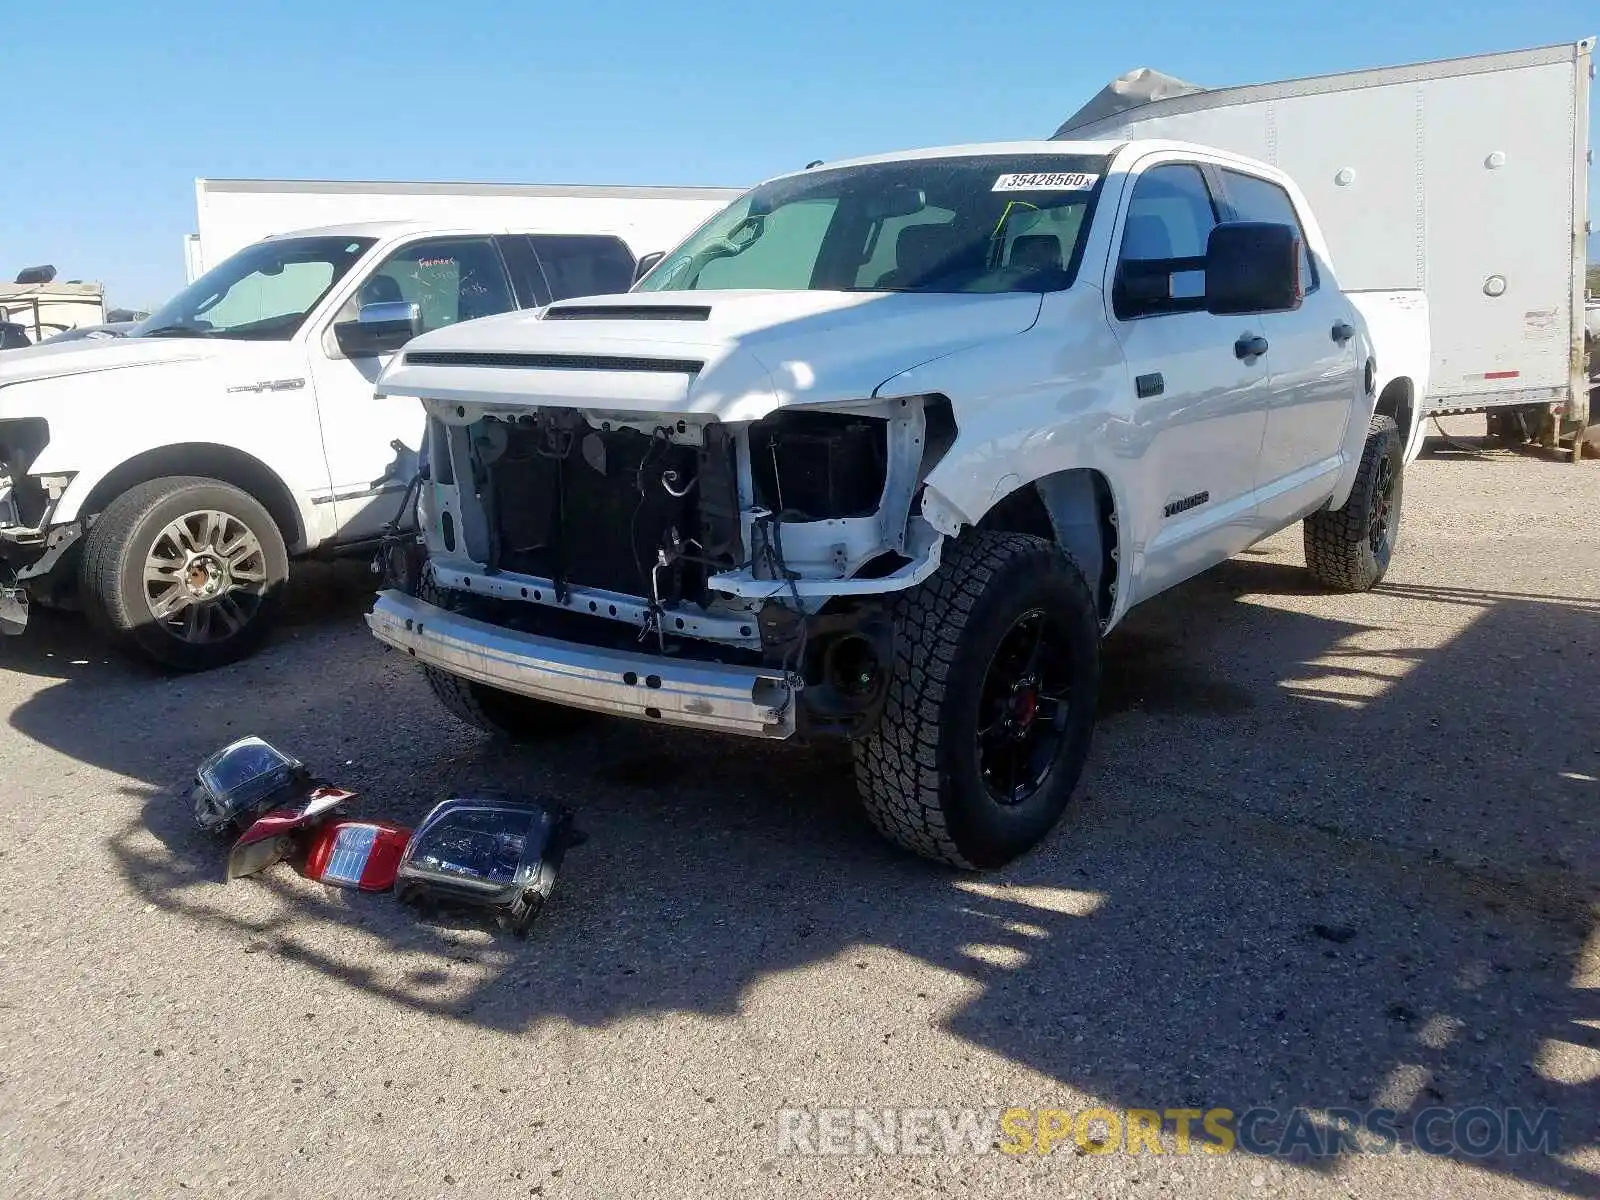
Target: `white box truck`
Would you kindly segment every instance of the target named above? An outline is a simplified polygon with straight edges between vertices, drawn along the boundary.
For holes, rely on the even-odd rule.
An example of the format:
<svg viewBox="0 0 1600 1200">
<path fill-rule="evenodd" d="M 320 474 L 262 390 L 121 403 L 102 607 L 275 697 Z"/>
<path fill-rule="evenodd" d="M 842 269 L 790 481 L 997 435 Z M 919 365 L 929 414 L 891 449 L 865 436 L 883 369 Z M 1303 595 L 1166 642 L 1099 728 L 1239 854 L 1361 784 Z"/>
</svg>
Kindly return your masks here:
<svg viewBox="0 0 1600 1200">
<path fill-rule="evenodd" d="M 1220 147 L 1277 165 L 1298 182 L 1319 216 L 1344 287 L 1360 307 L 1364 293 L 1400 293 L 1388 302 L 1425 307 L 1431 350 L 1419 415 L 1488 411 L 1496 429 L 1524 429 L 1548 439 L 1583 428 L 1590 420 L 1585 338 L 1585 287 L 1589 164 L 1589 100 L 1595 39 L 1541 48 L 1208 91 L 1148 70 L 1133 71 L 1111 84 L 1056 131 L 1061 139 L 1170 137 Z M 1383 345 L 1377 346 L 1380 372 L 1391 374 Z"/>
</svg>

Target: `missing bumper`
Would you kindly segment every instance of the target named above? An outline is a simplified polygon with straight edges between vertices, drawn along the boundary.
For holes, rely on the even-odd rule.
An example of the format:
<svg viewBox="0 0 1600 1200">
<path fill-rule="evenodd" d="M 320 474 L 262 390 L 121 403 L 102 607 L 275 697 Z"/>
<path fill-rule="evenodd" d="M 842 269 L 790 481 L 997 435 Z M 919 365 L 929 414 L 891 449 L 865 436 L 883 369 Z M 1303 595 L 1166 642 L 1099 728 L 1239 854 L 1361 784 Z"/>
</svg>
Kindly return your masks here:
<svg viewBox="0 0 1600 1200">
<path fill-rule="evenodd" d="M 895 624 L 882 605 L 863 604 L 839 613 L 824 613 L 802 618 L 787 606 L 769 602 L 758 616 L 765 654 L 770 662 L 800 663 L 805 685 L 798 693 L 795 717 L 797 735 L 814 738 L 859 738 L 867 735 L 877 726 L 885 701 L 895 639 Z"/>
</svg>

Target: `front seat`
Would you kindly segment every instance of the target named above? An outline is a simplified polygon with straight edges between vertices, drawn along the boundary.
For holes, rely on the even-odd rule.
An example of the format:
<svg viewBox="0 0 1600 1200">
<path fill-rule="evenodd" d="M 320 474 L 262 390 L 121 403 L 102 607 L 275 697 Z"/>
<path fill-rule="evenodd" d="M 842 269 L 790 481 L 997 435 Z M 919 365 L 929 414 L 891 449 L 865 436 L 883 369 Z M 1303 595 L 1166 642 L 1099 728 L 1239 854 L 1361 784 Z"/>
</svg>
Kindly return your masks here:
<svg viewBox="0 0 1600 1200">
<path fill-rule="evenodd" d="M 390 276 L 379 274 L 370 278 L 362 285 L 359 295 L 359 304 L 363 306 L 380 303 L 395 303 L 404 302 L 404 296 L 398 282 Z"/>
<path fill-rule="evenodd" d="M 884 288 L 906 288 L 924 285 L 948 270 L 960 246 L 959 234 L 949 224 L 920 224 L 904 227 L 896 238 L 896 267 L 880 277 L 876 286 Z"/>
<path fill-rule="evenodd" d="M 1064 268 L 1061 240 L 1054 234 L 1028 234 L 1016 237 L 1012 243 L 1010 261 L 1010 267 L 1032 271 L 1054 270 L 1059 271 Z"/>
</svg>

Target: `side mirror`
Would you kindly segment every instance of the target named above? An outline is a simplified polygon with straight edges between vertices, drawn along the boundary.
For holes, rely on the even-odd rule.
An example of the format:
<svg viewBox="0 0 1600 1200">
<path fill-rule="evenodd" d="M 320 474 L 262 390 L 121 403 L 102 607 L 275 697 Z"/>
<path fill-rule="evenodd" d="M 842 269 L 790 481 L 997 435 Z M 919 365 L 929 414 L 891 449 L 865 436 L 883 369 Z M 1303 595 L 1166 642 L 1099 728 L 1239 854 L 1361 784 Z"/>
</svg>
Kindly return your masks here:
<svg viewBox="0 0 1600 1200">
<path fill-rule="evenodd" d="M 666 256 L 663 250 L 646 254 L 637 260 L 632 281 L 637 283 Z"/>
<path fill-rule="evenodd" d="M 1172 311 L 1172 277 L 1181 260 L 1167 259 L 1140 260 L 1128 259 L 1119 264 L 1113 290 L 1114 307 L 1119 318 L 1126 319 L 1164 311 Z"/>
<path fill-rule="evenodd" d="M 1301 252 L 1299 233 L 1290 225 L 1261 222 L 1230 222 L 1215 226 L 1209 237 L 1205 262 L 1205 308 L 1210 314 L 1223 315 L 1297 310 L 1303 300 L 1299 272 Z"/>
<path fill-rule="evenodd" d="M 349 358 L 369 357 L 395 352 L 422 332 L 421 305 L 400 301 L 369 304 L 361 306 L 356 320 L 343 322 L 334 326 L 335 337 L 341 351 Z"/>
</svg>

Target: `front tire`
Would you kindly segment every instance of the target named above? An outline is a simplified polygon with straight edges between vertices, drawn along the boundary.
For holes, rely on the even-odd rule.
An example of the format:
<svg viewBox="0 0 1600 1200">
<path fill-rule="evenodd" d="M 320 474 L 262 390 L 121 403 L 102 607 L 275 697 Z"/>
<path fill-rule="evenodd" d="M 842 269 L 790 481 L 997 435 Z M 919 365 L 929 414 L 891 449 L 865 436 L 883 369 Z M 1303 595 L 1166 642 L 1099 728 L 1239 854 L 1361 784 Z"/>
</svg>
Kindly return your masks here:
<svg viewBox="0 0 1600 1200">
<path fill-rule="evenodd" d="M 91 621 L 121 651 L 179 671 L 203 671 L 244 659 L 260 647 L 280 612 L 289 568 L 284 537 L 268 511 L 248 493 L 218 480 L 199 477 L 165 477 L 135 486 L 112 501 L 92 524 L 85 538 L 79 573 L 80 596 Z"/>
<path fill-rule="evenodd" d="M 593 713 L 518 695 L 455 676 L 431 667 L 423 667 L 431 691 L 447 712 L 461 722 L 505 741 L 520 743 L 535 742 L 569 734 L 590 723 Z"/>
<path fill-rule="evenodd" d="M 855 744 L 856 781 L 871 822 L 889 839 L 922 856 L 963 868 L 997 868 L 1035 846 L 1060 821 L 1083 769 L 1093 730 L 1100 672 L 1099 616 L 1089 588 L 1076 566 L 1056 546 L 1036 536 L 979 531 L 952 544 L 935 576 L 897 598 L 895 655 L 883 717 L 873 734 Z"/>
<path fill-rule="evenodd" d="M 1386 415 L 1372 417 L 1357 476 L 1348 500 L 1340 510 L 1315 512 L 1302 523 L 1306 564 L 1318 581 L 1330 590 L 1351 593 L 1369 590 L 1380 582 L 1388 570 L 1398 537 L 1403 494 L 1403 445 L 1395 419 Z"/>
</svg>

